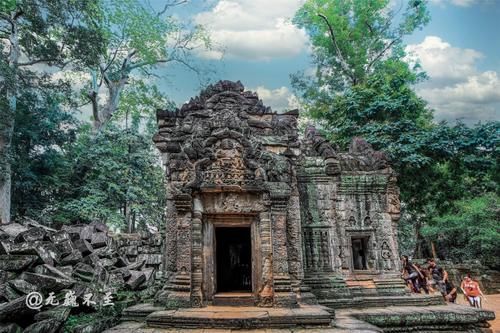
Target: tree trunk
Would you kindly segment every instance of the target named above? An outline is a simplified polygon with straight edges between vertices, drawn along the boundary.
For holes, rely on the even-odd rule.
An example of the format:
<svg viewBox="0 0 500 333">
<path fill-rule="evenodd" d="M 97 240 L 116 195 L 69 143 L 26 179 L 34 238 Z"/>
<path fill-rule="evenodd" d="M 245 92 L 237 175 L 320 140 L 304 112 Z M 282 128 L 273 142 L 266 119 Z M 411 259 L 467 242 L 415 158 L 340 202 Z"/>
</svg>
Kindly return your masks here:
<svg viewBox="0 0 500 333">
<path fill-rule="evenodd" d="M 7 102 L 6 113 L 3 117 L 4 128 L 0 133 L 0 223 L 9 223 L 11 218 L 11 188 L 12 184 L 11 155 L 11 150 L 12 138 L 14 130 L 14 118 L 17 107 L 17 92 L 18 88 L 17 79 L 17 71 L 19 58 L 21 53 L 19 44 L 16 17 L 16 12 L 11 15 L 10 25 L 11 23 L 11 31 L 9 37 L 10 49 L 10 53 L 8 57 L 9 71 L 9 77 L 10 81 L 6 86 L 6 98 Z"/>
</svg>

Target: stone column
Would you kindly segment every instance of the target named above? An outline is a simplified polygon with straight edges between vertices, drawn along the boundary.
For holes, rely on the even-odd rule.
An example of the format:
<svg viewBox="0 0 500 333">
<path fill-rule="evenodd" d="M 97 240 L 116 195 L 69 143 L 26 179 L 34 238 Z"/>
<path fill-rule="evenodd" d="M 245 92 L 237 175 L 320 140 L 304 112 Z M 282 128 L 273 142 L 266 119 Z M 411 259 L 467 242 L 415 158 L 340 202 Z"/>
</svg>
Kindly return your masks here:
<svg viewBox="0 0 500 333">
<path fill-rule="evenodd" d="M 259 218 L 259 230 L 261 242 L 260 246 L 261 248 L 262 266 L 261 287 L 258 294 L 258 306 L 269 307 L 273 305 L 274 286 L 273 285 L 273 262 L 272 249 L 271 226 L 271 221 L 268 210 L 260 213 Z"/>
<path fill-rule="evenodd" d="M 203 209 L 201 200 L 198 198 L 194 198 L 193 203 L 192 233 L 192 272 L 191 295 L 191 305 L 194 307 L 201 307 L 203 302 L 202 295 L 202 258 L 203 254 L 202 249 L 202 211 Z"/>
<path fill-rule="evenodd" d="M 172 245 L 167 244 L 167 250 L 169 253 L 168 265 L 169 275 L 167 286 L 154 297 L 156 302 L 168 308 L 191 307 L 191 296 L 192 246 L 192 224 L 191 197 L 187 195 L 180 197 L 175 197 L 167 201 L 167 209 L 176 212 L 169 217 L 167 228 L 168 239 L 175 239 Z"/>
<path fill-rule="evenodd" d="M 274 299 L 274 304 L 277 306 L 281 306 L 288 307 L 296 305 L 296 294 L 292 292 L 288 261 L 287 236 L 287 216 L 288 198 L 272 198 L 271 207 L 272 239 L 274 290 L 275 290 Z"/>
</svg>

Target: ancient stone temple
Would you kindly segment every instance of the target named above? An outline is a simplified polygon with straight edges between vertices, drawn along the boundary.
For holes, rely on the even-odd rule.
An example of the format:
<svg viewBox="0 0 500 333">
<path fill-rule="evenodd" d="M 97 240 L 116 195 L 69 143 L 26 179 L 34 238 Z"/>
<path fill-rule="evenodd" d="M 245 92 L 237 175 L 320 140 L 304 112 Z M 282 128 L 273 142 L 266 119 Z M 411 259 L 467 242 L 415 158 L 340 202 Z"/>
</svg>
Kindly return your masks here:
<svg viewBox="0 0 500 333">
<path fill-rule="evenodd" d="M 347 152 L 341 152 L 311 127 L 300 135 L 297 127 L 298 111 L 279 114 L 264 106 L 256 94 L 245 90 L 241 83 L 222 81 L 209 87 L 179 109 L 158 112 L 158 131 L 154 140 L 163 157 L 167 181 L 166 225 L 162 269 L 165 279 L 153 302 L 135 305 L 123 311 L 121 324 L 109 332 L 155 332 L 156 328 L 173 328 L 178 332 L 190 332 L 194 329 L 243 329 L 280 328 L 284 332 L 306 332 L 310 327 L 321 333 L 344 332 L 486 332 L 487 322 L 495 317 L 492 312 L 464 307 L 445 305 L 442 296 L 409 295 L 400 276 L 396 230 L 400 214 L 399 192 L 395 175 L 383 153 L 376 151 L 360 137 L 353 140 Z"/>
<path fill-rule="evenodd" d="M 179 110 L 158 112 L 159 131 L 154 140 L 164 159 L 168 182 L 166 258 L 168 284 L 157 299 L 165 305 L 197 307 L 231 301 L 265 307 L 294 307 L 299 302 L 345 306 L 364 301 L 359 297 L 396 296 L 404 293 L 399 276 L 396 231 L 400 207 L 396 177 L 384 154 L 376 151 L 363 139 L 354 139 L 347 153 L 340 152 L 311 127 L 300 137 L 297 127 L 298 111 L 277 114 L 263 105 L 256 94 L 245 90 L 241 83 L 222 81 L 207 89 Z"/>
</svg>

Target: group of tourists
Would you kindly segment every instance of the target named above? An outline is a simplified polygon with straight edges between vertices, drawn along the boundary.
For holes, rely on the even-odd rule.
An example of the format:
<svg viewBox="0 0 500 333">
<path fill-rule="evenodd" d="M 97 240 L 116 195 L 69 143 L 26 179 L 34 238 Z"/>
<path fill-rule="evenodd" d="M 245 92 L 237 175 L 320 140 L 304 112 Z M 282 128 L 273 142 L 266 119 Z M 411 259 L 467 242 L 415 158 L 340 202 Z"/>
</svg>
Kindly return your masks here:
<svg viewBox="0 0 500 333">
<path fill-rule="evenodd" d="M 427 268 L 411 262 L 407 256 L 402 256 L 402 276 L 410 289 L 415 293 L 425 292 L 427 294 L 439 291 L 446 301 L 455 304 L 458 291 L 452 282 L 448 277 L 448 272 L 438 265 L 433 258 L 427 259 Z M 481 300 L 484 296 L 477 281 L 472 279 L 469 273 L 463 279 L 460 285 L 460 289 L 471 306 L 481 308 Z"/>
</svg>

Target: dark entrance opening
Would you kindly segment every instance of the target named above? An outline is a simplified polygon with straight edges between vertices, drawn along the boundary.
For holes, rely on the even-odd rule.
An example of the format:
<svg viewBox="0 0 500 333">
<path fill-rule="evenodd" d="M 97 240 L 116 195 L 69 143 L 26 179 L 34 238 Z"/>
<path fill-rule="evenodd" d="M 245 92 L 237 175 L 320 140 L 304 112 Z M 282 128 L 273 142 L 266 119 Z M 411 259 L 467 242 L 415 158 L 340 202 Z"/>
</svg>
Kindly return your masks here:
<svg viewBox="0 0 500 333">
<path fill-rule="evenodd" d="M 252 291 L 251 270 L 251 239 L 249 227 L 220 227 L 216 229 L 216 255 L 217 277 L 217 292 L 225 292 L 248 291 Z"/>
<path fill-rule="evenodd" d="M 368 270 L 367 264 L 368 244 L 368 236 L 363 238 L 352 238 L 351 245 L 352 243 L 352 248 L 353 268 L 355 270 Z"/>
</svg>

